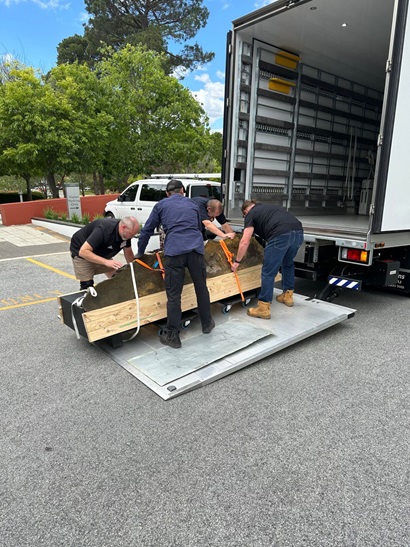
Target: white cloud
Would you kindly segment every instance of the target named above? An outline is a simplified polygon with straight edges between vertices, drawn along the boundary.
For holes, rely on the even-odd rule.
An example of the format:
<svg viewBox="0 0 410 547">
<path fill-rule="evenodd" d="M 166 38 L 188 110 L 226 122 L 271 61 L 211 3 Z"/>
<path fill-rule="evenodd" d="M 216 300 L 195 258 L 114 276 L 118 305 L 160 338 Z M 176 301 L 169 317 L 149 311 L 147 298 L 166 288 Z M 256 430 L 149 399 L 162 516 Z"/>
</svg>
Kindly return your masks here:
<svg viewBox="0 0 410 547">
<path fill-rule="evenodd" d="M 210 78 L 208 73 L 205 73 L 201 75 L 196 75 L 195 78 L 196 81 L 200 81 L 204 83 L 210 82 Z"/>
<path fill-rule="evenodd" d="M 90 16 L 87 12 L 82 12 L 80 15 L 80 21 L 83 23 L 88 23 Z"/>
<path fill-rule="evenodd" d="M 189 73 L 190 71 L 186 68 L 182 66 L 175 67 L 171 75 L 177 79 L 179 80 L 183 80 Z"/>
<path fill-rule="evenodd" d="M 224 82 L 213 82 L 208 74 L 195 75 L 195 80 L 203 83 L 204 87 L 197 91 L 190 91 L 193 95 L 202 105 L 209 118 L 211 127 L 218 121 L 222 119 L 224 106 Z"/>
<path fill-rule="evenodd" d="M 10 53 L 6 53 L 0 56 L 0 58 L 1 62 L 5 64 L 12 63 L 16 61 L 15 57 Z"/>
<path fill-rule="evenodd" d="M 255 6 L 256 8 L 260 8 L 268 5 L 275 2 L 277 0 L 263 0 L 255 2 Z"/>
<path fill-rule="evenodd" d="M 39 6 L 40 8 L 45 9 L 66 9 L 70 6 L 70 2 L 65 2 L 62 0 L 27 0 Z M 14 4 L 18 4 L 22 2 L 27 1 L 25 0 L 0 0 L 0 4 L 3 3 L 6 7 L 10 7 Z"/>
</svg>

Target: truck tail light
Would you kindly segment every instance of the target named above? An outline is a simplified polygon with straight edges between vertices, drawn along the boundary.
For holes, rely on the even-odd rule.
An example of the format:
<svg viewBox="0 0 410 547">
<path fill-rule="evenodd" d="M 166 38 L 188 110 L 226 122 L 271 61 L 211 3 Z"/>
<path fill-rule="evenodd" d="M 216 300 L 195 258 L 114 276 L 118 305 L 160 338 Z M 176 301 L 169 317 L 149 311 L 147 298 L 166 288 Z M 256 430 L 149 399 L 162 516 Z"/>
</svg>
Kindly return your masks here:
<svg viewBox="0 0 410 547">
<path fill-rule="evenodd" d="M 343 248 L 341 252 L 341 259 L 359 263 L 367 264 L 369 259 L 369 252 L 364 250 L 359 249 Z"/>
</svg>

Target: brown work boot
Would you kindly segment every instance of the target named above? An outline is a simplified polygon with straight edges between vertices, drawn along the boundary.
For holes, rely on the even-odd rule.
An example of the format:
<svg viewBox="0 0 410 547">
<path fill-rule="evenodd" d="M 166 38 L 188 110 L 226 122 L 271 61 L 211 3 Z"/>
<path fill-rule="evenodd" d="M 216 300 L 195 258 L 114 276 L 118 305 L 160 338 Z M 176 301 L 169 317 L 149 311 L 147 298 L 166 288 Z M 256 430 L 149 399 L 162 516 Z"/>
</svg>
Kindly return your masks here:
<svg viewBox="0 0 410 547">
<path fill-rule="evenodd" d="M 276 295 L 276 300 L 281 303 L 283 303 L 287 306 L 292 307 L 294 304 L 293 299 L 293 295 L 294 291 L 292 290 L 286 290 L 281 294 L 277 296 Z"/>
<path fill-rule="evenodd" d="M 254 308 L 250 308 L 247 310 L 247 314 L 252 317 L 262 318 L 265 319 L 269 319 L 271 318 L 270 309 L 270 303 L 259 301 L 258 300 L 258 305 Z"/>
</svg>

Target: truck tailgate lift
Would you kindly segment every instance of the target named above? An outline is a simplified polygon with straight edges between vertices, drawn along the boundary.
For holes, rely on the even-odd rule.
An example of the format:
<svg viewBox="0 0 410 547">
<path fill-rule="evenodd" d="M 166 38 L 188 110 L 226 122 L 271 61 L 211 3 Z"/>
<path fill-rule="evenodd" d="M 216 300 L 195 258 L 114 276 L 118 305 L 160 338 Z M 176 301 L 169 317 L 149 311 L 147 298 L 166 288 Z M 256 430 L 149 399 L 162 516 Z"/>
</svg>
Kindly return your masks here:
<svg viewBox="0 0 410 547">
<path fill-rule="evenodd" d="M 216 324 L 215 329 L 208 335 L 202 335 L 199 320 L 194 321 L 189 328 L 181 332 L 182 348 L 174 349 L 161 345 L 158 336 L 158 327 L 154 324 L 145 325 L 135 338 L 114 349 L 106 340 L 99 341 L 94 344 L 108 354 L 117 363 L 165 400 L 172 398 L 215 381 L 354 316 L 356 310 L 300 295 L 294 295 L 294 308 L 289 308 L 275 302 L 272 306 L 272 320 L 257 319 L 247 316 L 245 307 L 236 304 L 229 313 L 222 313 L 219 304 L 213 304 L 213 314 Z"/>
</svg>

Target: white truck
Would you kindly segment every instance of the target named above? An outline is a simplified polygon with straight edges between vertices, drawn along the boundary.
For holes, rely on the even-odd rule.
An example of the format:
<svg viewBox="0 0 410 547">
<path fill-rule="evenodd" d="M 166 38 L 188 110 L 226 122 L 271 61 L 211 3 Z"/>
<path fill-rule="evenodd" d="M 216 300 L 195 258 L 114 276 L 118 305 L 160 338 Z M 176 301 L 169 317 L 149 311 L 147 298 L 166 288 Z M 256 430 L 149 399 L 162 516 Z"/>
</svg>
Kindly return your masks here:
<svg viewBox="0 0 410 547">
<path fill-rule="evenodd" d="M 409 154 L 410 92 L 410 13 L 408 0 L 279 0 L 234 21 L 228 36 L 224 128 L 224 157 L 222 171 L 225 199 L 225 213 L 231 225 L 244 226 L 240 207 L 245 198 L 285 207 L 302 221 L 306 240 L 296 259 L 296 274 L 304 278 L 329 280 L 319 298 L 329 300 L 342 288 L 360 289 L 364 283 L 410 293 L 410 178 L 407 172 L 407 158 Z"/>
</svg>

